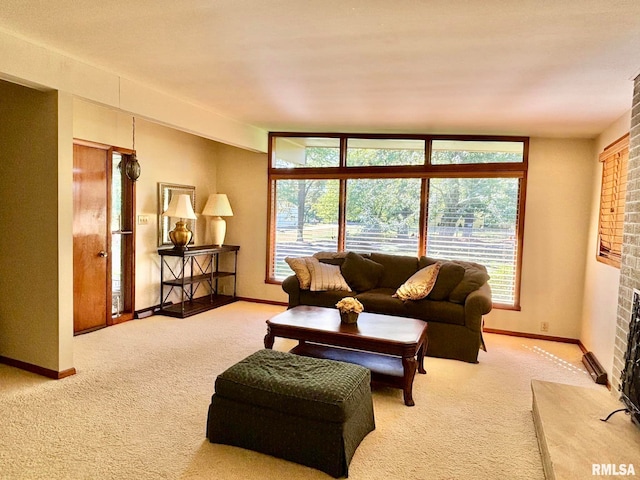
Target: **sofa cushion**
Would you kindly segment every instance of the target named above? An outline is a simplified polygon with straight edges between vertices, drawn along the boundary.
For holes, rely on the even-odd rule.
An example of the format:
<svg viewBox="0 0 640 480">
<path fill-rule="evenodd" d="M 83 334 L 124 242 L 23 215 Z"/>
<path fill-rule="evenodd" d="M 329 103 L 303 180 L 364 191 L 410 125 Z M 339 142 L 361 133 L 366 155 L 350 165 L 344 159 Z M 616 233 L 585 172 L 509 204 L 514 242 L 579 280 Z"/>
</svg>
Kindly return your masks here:
<svg viewBox="0 0 640 480">
<path fill-rule="evenodd" d="M 313 292 L 309 290 L 300 291 L 299 299 L 299 303 L 303 305 L 316 306 L 322 307 L 335 308 L 336 303 L 343 298 L 349 296 L 356 296 L 355 292 L 351 292 L 342 290 L 331 290 L 320 292 Z"/>
<path fill-rule="evenodd" d="M 286 257 L 285 261 L 294 272 L 298 280 L 301 289 L 306 290 L 310 289 L 311 279 L 311 275 L 308 268 L 306 263 L 306 259 L 312 257 Z"/>
<path fill-rule="evenodd" d="M 424 298 L 430 293 L 434 286 L 440 270 L 440 263 L 436 261 L 436 263 L 419 270 L 403 283 L 397 290 L 393 296 L 398 298 L 403 301 L 410 300 L 419 300 Z"/>
<path fill-rule="evenodd" d="M 449 295 L 449 301 L 456 303 L 464 303 L 467 296 L 472 292 L 478 289 L 490 279 L 485 267 L 477 263 L 471 262 L 456 261 L 455 263 L 461 265 L 465 270 L 463 278 L 459 284 L 453 289 Z"/>
<path fill-rule="evenodd" d="M 384 272 L 384 267 L 378 263 L 353 252 L 348 252 L 341 267 L 342 274 L 352 290 L 361 292 L 375 288 Z"/>
<path fill-rule="evenodd" d="M 407 280 L 411 276 L 418 271 L 418 257 L 375 253 L 371 253 L 370 259 L 384 266 L 384 272 L 378 283 L 378 287 L 385 288 L 391 288 L 395 290 Z"/>
<path fill-rule="evenodd" d="M 406 312 L 404 307 L 404 303 L 399 299 L 392 296 L 396 289 L 388 288 L 376 288 L 365 292 L 357 294 L 356 298 L 363 304 L 365 312 L 377 313 L 401 316 L 406 316 Z"/>
<path fill-rule="evenodd" d="M 339 266 L 322 263 L 315 257 L 306 258 L 307 269 L 308 267 L 311 277 L 310 291 L 341 290 L 349 291 L 351 290 L 341 273 Z"/>
<path fill-rule="evenodd" d="M 328 264 L 331 265 L 335 265 L 341 267 L 345 260 L 345 258 L 341 258 L 337 257 L 335 258 L 322 258 L 318 259 L 320 263 Z"/>
<path fill-rule="evenodd" d="M 447 301 L 435 301 L 427 299 L 416 301 L 404 301 L 405 315 L 429 322 L 444 323 L 459 325 L 465 325 L 465 310 L 463 305 L 458 304 Z"/>
<path fill-rule="evenodd" d="M 347 252 L 340 252 L 324 251 L 320 251 L 313 254 L 313 257 L 318 259 L 319 260 L 343 259 L 346 258 Z"/>
</svg>

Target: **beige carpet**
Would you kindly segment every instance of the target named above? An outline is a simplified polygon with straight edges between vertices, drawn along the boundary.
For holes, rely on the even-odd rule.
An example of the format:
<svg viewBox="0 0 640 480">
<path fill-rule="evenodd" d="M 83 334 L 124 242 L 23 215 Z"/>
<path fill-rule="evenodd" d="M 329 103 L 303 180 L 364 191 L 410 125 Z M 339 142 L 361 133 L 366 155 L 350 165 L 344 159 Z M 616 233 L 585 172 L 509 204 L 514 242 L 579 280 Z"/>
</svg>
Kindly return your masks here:
<svg viewBox="0 0 640 480">
<path fill-rule="evenodd" d="M 74 339 L 76 375 L 56 382 L 0 364 L 0 479 L 330 479 L 319 471 L 246 450 L 211 444 L 205 438 L 206 416 L 216 374 L 263 346 L 266 319 L 283 310 L 279 307 L 240 302 L 184 320 L 158 316 L 103 329 Z M 381 389 L 373 391 L 377 429 L 367 436 L 357 451 L 350 468 L 350 479 L 544 479 L 532 420 L 530 382 L 531 378 L 595 387 L 580 363 L 581 353 L 577 346 L 497 335 L 485 335 L 489 353 L 481 352 L 479 365 L 427 357 L 427 375 L 417 375 L 414 386 L 415 407 L 403 406 L 401 390 Z M 287 349 L 293 344 L 277 338 L 274 349 Z"/>
</svg>

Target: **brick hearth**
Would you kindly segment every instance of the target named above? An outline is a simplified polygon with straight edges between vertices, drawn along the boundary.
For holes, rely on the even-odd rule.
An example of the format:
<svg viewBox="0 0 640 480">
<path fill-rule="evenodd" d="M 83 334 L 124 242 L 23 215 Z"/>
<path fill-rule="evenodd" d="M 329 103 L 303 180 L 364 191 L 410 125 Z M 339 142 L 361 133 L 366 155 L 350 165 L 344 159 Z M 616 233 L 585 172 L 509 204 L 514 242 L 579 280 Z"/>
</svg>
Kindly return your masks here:
<svg viewBox="0 0 640 480">
<path fill-rule="evenodd" d="M 630 463 L 636 474 L 630 478 L 640 478 L 640 429 L 630 421 L 630 417 L 621 412 L 616 414 L 606 423 L 599 420 L 623 405 L 613 397 L 605 387 L 586 388 L 534 380 L 531 385 L 533 394 L 533 416 L 545 473 L 547 480 L 582 480 L 593 477 L 594 469 L 601 472 L 606 468 L 616 468 L 618 472 L 622 469 L 628 470 Z"/>
</svg>

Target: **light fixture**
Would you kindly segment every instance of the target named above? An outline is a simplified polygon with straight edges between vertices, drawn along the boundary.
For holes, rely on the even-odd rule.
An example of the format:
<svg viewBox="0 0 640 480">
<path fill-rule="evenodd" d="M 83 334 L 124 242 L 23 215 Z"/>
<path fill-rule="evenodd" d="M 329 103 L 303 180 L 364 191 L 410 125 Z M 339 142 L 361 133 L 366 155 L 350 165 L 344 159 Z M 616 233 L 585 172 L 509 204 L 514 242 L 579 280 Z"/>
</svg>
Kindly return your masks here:
<svg viewBox="0 0 640 480">
<path fill-rule="evenodd" d="M 210 194 L 202 213 L 202 215 L 213 217 L 211 221 L 211 227 L 212 241 L 213 245 L 223 245 L 226 232 L 226 221 L 220 217 L 227 216 L 233 216 L 233 212 L 226 194 Z"/>
<path fill-rule="evenodd" d="M 190 195 L 186 194 L 172 195 L 168 208 L 162 215 L 166 217 L 172 217 L 181 219 L 176 222 L 175 229 L 169 232 L 169 236 L 176 249 L 187 249 L 187 245 L 191 241 L 192 233 L 185 224 L 184 219 L 189 219 L 194 220 L 197 218 L 192 207 L 191 202 Z"/>
<path fill-rule="evenodd" d="M 131 181 L 135 182 L 139 177 L 141 172 L 141 168 L 136 156 L 135 149 L 135 117 L 133 117 L 133 137 L 132 148 L 133 152 L 128 158 L 125 165 L 125 174 Z"/>
</svg>

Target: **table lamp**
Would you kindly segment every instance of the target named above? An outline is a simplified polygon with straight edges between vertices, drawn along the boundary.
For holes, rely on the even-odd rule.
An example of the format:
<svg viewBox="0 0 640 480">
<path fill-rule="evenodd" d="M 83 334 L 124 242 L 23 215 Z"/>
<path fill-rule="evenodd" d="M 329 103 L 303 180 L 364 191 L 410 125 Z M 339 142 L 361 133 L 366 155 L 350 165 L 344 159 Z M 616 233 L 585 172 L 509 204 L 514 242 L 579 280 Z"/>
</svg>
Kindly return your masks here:
<svg viewBox="0 0 640 480">
<path fill-rule="evenodd" d="M 168 208 L 162 215 L 166 217 L 170 217 L 179 218 L 173 230 L 169 232 L 169 236 L 176 249 L 187 249 L 187 246 L 191 239 L 193 234 L 186 226 L 184 219 L 189 219 L 194 220 L 197 218 L 192 207 L 191 202 L 190 195 L 186 194 L 172 195 Z"/>
<path fill-rule="evenodd" d="M 212 216 L 211 224 L 212 244 L 218 246 L 223 245 L 226 232 L 226 221 L 220 217 L 227 216 L 234 216 L 228 199 L 226 194 L 210 194 L 201 215 Z"/>
</svg>

